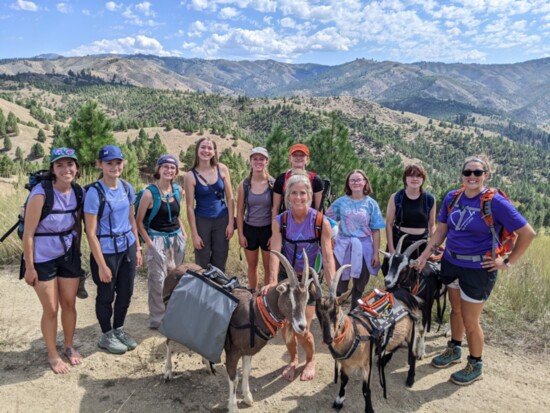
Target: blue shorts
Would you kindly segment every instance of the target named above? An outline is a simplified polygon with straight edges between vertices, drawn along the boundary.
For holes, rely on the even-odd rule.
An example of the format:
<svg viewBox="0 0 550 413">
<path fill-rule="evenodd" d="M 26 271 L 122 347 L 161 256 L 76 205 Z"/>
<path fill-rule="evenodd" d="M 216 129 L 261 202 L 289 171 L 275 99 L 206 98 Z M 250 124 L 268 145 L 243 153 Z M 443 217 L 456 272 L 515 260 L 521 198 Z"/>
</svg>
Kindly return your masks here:
<svg viewBox="0 0 550 413">
<path fill-rule="evenodd" d="M 447 285 L 458 279 L 459 286 L 462 292 L 472 299 L 482 301 L 486 301 L 490 295 L 497 279 L 497 271 L 491 272 L 484 268 L 477 269 L 467 268 L 458 266 L 451 263 L 444 258 L 441 259 L 441 279 L 444 284 Z"/>
</svg>

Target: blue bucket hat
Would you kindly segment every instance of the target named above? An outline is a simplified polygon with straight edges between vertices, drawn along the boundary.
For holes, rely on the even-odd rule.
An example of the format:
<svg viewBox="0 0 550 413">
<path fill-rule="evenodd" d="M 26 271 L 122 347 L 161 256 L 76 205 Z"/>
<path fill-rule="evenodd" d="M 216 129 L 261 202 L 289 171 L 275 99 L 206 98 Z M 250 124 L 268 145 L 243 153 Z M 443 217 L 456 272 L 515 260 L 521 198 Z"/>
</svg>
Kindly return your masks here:
<svg viewBox="0 0 550 413">
<path fill-rule="evenodd" d="M 124 160 L 125 160 L 124 155 L 123 157 L 122 150 L 118 146 L 110 145 L 106 145 L 99 150 L 98 159 L 104 161 L 109 161 L 117 159 Z"/>
<path fill-rule="evenodd" d="M 179 163 L 176 157 L 172 155 L 168 154 L 167 154 L 160 157 L 157 162 L 156 165 L 159 166 L 163 164 L 171 164 L 176 166 L 176 168 L 179 168 Z"/>
<path fill-rule="evenodd" d="M 69 158 L 73 159 L 78 162 L 78 157 L 77 159 L 76 151 L 73 149 L 65 147 L 62 147 L 58 148 L 53 148 L 50 154 L 50 163 L 52 163 L 59 159 L 64 158 Z"/>
</svg>

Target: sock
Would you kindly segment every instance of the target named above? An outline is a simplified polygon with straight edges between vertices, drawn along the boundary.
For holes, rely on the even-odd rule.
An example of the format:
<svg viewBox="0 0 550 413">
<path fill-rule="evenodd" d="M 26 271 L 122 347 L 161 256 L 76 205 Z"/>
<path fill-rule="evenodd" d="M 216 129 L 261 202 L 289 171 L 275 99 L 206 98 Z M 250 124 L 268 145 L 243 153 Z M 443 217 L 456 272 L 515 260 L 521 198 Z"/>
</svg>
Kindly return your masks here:
<svg viewBox="0 0 550 413">
<path fill-rule="evenodd" d="M 454 345 L 460 347 L 462 346 L 462 341 L 458 341 L 458 340 L 451 339 L 450 343 L 451 342 Z"/>
<path fill-rule="evenodd" d="M 471 355 L 470 354 L 469 359 L 476 362 L 482 362 L 482 359 L 481 355 L 480 357 L 475 357 Z"/>
</svg>

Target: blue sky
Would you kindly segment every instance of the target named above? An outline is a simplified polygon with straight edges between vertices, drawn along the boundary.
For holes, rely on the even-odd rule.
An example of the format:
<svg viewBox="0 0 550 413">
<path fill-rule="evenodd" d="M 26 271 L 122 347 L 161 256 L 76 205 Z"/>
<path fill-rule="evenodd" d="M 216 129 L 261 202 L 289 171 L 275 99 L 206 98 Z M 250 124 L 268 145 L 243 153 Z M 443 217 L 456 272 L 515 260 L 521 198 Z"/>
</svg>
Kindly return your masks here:
<svg viewBox="0 0 550 413">
<path fill-rule="evenodd" d="M 428 61 L 476 63 L 513 63 L 550 56 L 550 0 L 388 0 L 370 1 L 348 0 L 177 0 L 125 1 L 73 0 L 57 1 L 35 0 L 3 0 L 0 5 L 0 58 L 30 57 L 45 53 L 57 53 L 67 57 L 103 53 L 131 54 L 138 53 L 194 58 L 243 60 L 272 59 L 292 63 L 316 63 L 334 65 L 360 58 L 403 62 Z"/>
</svg>

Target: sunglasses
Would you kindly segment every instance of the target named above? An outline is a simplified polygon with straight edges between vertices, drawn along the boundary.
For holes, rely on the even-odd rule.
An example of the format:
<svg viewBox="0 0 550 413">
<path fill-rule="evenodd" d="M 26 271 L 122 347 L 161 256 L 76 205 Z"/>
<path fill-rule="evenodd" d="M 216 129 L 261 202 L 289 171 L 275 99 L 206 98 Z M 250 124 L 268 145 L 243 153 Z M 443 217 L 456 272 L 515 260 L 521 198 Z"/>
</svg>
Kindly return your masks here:
<svg viewBox="0 0 550 413">
<path fill-rule="evenodd" d="M 472 174 L 477 177 L 481 177 L 486 171 L 487 170 L 463 170 L 462 173 L 463 176 L 468 177 L 472 175 Z"/>
</svg>

